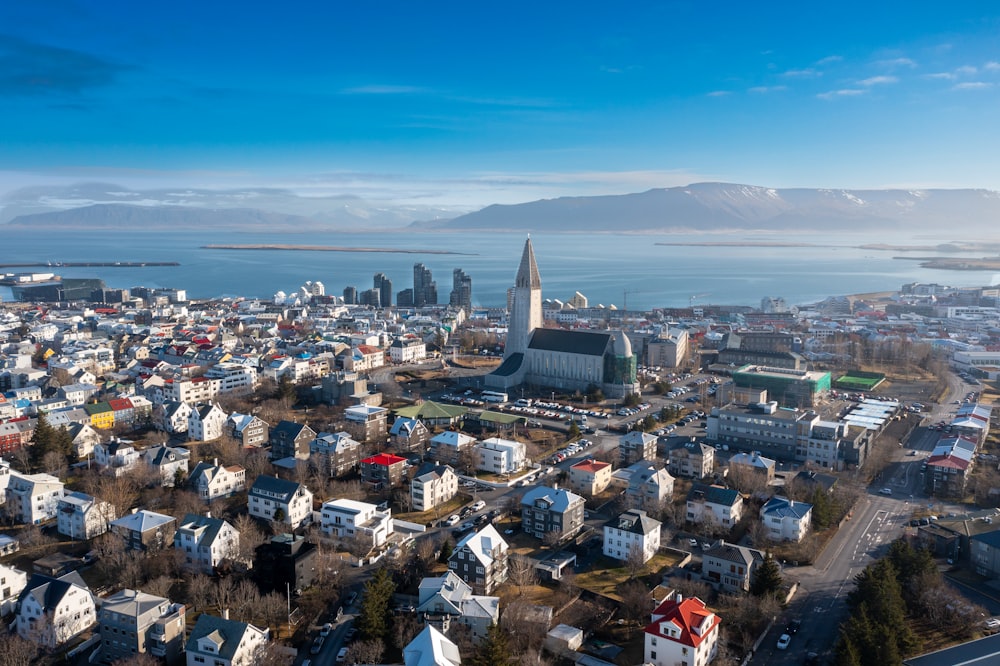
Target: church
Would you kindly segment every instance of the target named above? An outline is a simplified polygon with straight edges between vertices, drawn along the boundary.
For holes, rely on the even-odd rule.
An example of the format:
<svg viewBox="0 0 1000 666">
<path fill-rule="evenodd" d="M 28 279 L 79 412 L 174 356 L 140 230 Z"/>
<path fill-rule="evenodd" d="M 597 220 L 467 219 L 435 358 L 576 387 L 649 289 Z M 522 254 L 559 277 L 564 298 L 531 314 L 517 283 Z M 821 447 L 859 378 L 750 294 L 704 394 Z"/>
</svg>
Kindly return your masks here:
<svg viewBox="0 0 1000 666">
<path fill-rule="evenodd" d="M 486 385 L 493 388 L 509 389 L 522 384 L 535 385 L 567 391 L 585 391 L 591 386 L 598 386 L 608 398 L 620 398 L 639 391 L 636 375 L 636 360 L 629 341 L 622 330 L 576 331 L 543 327 L 541 281 L 530 238 L 526 241 L 516 277 L 502 364 L 486 377 Z"/>
</svg>

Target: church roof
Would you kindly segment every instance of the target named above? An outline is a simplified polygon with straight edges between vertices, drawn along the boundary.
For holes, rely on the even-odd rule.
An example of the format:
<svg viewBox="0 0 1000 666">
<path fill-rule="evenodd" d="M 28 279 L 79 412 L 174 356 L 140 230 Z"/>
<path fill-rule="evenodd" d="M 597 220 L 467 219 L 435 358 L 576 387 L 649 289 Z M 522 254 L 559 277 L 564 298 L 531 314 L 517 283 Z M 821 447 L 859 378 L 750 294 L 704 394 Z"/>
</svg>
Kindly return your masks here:
<svg viewBox="0 0 1000 666">
<path fill-rule="evenodd" d="M 523 353 L 515 352 L 506 358 L 491 374 L 496 376 L 500 376 L 504 377 L 512 375 L 520 369 L 523 359 Z"/>
<path fill-rule="evenodd" d="M 559 329 L 549 329 L 539 328 L 532 331 L 529 348 L 534 350 L 570 353 L 593 356 L 603 356 L 608 346 L 611 334 L 607 332 L 574 331 Z"/>
</svg>

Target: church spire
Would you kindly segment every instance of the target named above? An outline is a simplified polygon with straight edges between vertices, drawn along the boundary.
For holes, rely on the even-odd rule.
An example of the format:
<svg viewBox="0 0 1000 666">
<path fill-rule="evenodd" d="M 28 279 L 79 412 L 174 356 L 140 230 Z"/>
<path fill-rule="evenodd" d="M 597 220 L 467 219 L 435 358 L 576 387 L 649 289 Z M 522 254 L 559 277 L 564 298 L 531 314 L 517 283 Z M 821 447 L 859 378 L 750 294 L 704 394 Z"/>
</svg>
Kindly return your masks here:
<svg viewBox="0 0 1000 666">
<path fill-rule="evenodd" d="M 515 283 L 515 287 L 525 287 L 533 289 L 541 289 L 541 282 L 529 234 L 525 244 L 520 264 L 517 273 Z"/>
</svg>

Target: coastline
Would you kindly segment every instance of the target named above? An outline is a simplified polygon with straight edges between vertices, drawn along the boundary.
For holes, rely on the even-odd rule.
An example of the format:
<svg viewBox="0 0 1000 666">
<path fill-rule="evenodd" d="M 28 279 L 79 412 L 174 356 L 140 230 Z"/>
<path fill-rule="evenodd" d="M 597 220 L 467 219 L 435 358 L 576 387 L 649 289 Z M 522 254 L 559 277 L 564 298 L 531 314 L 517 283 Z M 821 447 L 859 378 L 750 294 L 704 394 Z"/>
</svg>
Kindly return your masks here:
<svg viewBox="0 0 1000 666">
<path fill-rule="evenodd" d="M 210 244 L 200 246 L 201 249 L 226 250 L 263 250 L 296 251 L 346 252 L 359 253 L 380 253 L 413 254 L 452 255 L 469 256 L 477 256 L 477 253 L 461 252 L 449 250 L 390 248 L 366 247 L 324 246 L 285 244 Z"/>
</svg>

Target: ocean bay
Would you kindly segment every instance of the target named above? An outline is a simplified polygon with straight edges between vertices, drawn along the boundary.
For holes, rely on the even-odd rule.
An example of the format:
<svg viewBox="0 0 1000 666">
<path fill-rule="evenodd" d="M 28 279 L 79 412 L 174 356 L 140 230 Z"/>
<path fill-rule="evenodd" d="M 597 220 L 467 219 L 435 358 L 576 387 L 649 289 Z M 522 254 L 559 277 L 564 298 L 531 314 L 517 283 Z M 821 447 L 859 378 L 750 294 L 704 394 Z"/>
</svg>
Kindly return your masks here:
<svg viewBox="0 0 1000 666">
<path fill-rule="evenodd" d="M 65 277 L 99 277 L 112 287 L 150 286 L 186 288 L 190 297 L 242 296 L 268 298 L 278 291 L 292 292 L 307 280 L 323 281 L 328 294 L 340 294 L 347 284 L 362 290 L 371 287 L 373 273 L 383 272 L 392 280 L 395 293 L 412 285 L 413 263 L 423 263 L 434 273 L 440 300 L 447 301 L 454 267 L 464 269 L 473 279 L 473 303 L 485 306 L 502 306 L 512 282 L 524 237 L 522 233 L 446 232 L 398 232 L 270 234 L 215 231 L 76 231 L 10 228 L 0 230 L 0 262 L 54 262 L 177 261 L 180 267 L 40 267 L 21 271 L 54 272 Z M 802 246 L 755 245 L 768 237 L 737 233 L 723 239 L 716 235 L 567 234 L 533 233 L 532 238 L 541 271 L 544 297 L 566 300 L 580 290 L 592 303 L 624 305 L 626 295 L 629 310 L 714 303 L 756 305 L 763 296 L 781 296 L 790 304 L 813 302 L 832 295 L 894 290 L 911 281 L 970 286 L 996 283 L 997 275 L 989 271 L 943 271 L 920 267 L 918 262 L 893 259 L 893 252 L 860 248 L 856 245 L 886 239 L 801 235 Z M 210 244 L 283 244 L 395 249 L 407 252 L 333 252 L 277 249 L 239 250 L 201 247 Z M 669 246 L 657 242 L 742 241 L 749 245 Z M 0 288 L 2 299 L 10 300 L 10 289 Z"/>
</svg>

